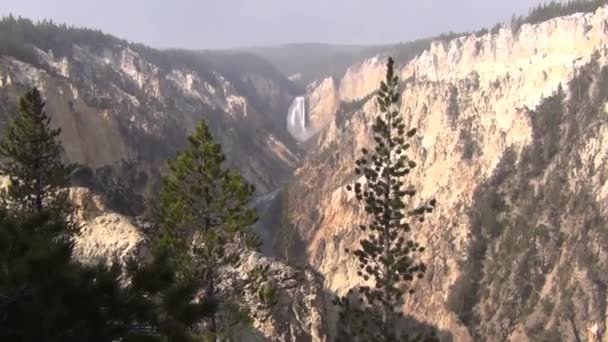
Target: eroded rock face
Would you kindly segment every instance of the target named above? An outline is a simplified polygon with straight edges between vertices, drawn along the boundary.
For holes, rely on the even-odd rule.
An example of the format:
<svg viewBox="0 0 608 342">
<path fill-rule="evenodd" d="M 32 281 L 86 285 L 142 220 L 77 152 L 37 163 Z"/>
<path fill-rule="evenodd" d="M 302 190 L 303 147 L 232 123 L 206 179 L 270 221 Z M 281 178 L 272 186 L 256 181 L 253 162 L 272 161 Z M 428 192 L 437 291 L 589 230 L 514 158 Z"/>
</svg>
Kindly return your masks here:
<svg viewBox="0 0 608 342">
<path fill-rule="evenodd" d="M 338 90 L 335 81 L 331 76 L 317 83 L 312 84 L 309 88 L 306 98 L 308 102 L 309 112 L 309 124 L 316 132 L 326 127 L 328 123 L 332 120 L 338 109 L 340 99 Z"/>
<path fill-rule="evenodd" d="M 95 194 L 85 188 L 72 188 L 69 195 L 77 210 L 77 221 L 82 232 L 75 240 L 74 257 L 84 263 L 91 264 L 111 262 L 121 262 L 130 257 L 137 257 L 145 246 L 146 240 L 140 229 L 134 223 L 133 218 L 115 213 L 108 209 L 101 196 Z"/>
<path fill-rule="evenodd" d="M 380 57 L 375 57 L 370 59 L 366 60 L 361 63 L 348 68 L 343 78 L 340 83 L 339 89 L 340 99 L 345 102 L 358 100 L 369 94 L 375 92 L 378 88 L 378 84 L 384 77 L 386 72 L 385 67 L 385 63 Z"/>
<path fill-rule="evenodd" d="M 604 218 L 606 214 L 608 150 L 605 141 L 605 71 L 601 67 L 607 64 L 608 6 L 593 13 L 558 18 L 536 25 L 524 25 L 517 34 L 505 27 L 495 34 L 459 38 L 445 44 L 439 43 L 404 67 L 401 74 L 404 85 L 401 108 L 406 123 L 422 132 L 410 154 L 419 166 L 408 179 L 419 191 L 420 198 L 436 197 L 439 205 L 429 222 L 416 229 L 416 236 L 427 248 L 425 260 L 430 267 L 416 295 L 407 300 L 404 310 L 422 322 L 427 322 L 448 333 L 443 339 L 459 341 L 485 340 L 497 341 L 578 340 L 601 341 L 606 335 L 606 295 L 608 266 L 600 259 L 608 250 Z M 343 250 L 357 245 L 359 238 L 356 226 L 364 217 L 344 187 L 354 180 L 353 168 L 360 149 L 370 144 L 371 122 L 379 110 L 374 101 L 367 101 L 360 107 L 338 115 L 321 134 L 306 163 L 296 171 L 295 183 L 289 189 L 289 216 L 305 245 L 306 260 L 323 274 L 327 288 L 340 294 L 359 283 L 353 257 Z M 362 99 L 376 88 L 384 72 L 367 62 L 350 70 L 340 84 L 340 99 Z M 561 84 L 564 94 L 551 106 L 551 95 L 557 92 Z"/>
<path fill-rule="evenodd" d="M 236 270 L 226 271 L 236 274 L 237 278 L 246 282 L 255 268 L 266 268 L 265 281 L 274 288 L 276 305 L 265 305 L 259 301 L 257 288 L 247 287 L 242 294 L 242 303 L 254 313 L 252 328 L 239 332 L 241 341 L 272 341 L 283 342 L 300 341 L 323 342 L 328 341 L 324 290 L 321 277 L 310 269 L 290 267 L 275 259 L 268 258 L 251 251 L 243 260 Z M 147 240 L 143 230 L 146 226 L 134 218 L 115 213 L 107 208 L 101 197 L 84 188 L 73 188 L 71 192 L 71 199 L 78 208 L 77 215 L 78 222 L 82 228 L 81 234 L 75 238 L 75 258 L 84 263 L 103 263 L 116 261 L 121 262 L 130 257 L 141 257 L 145 251 Z"/>
<path fill-rule="evenodd" d="M 322 285 L 322 277 L 310 269 L 289 267 L 278 261 L 270 258 L 264 257 L 257 253 L 250 253 L 237 271 L 241 274 L 248 274 L 258 267 L 267 268 L 266 278 L 276 291 L 276 304 L 269 307 L 260 304 L 255 291 L 247 292 L 243 299 L 256 315 L 253 326 L 259 333 L 257 336 L 243 334 L 242 339 L 248 341 L 279 341 L 283 342 L 300 341 L 313 341 L 324 342 L 329 341 L 328 334 L 326 303 L 326 297 Z"/>
<path fill-rule="evenodd" d="M 0 57 L 0 97 L 3 102 L 0 112 L 3 121 L 16 112 L 16 101 L 26 88 L 35 85 L 42 90 L 53 125 L 63 128 L 61 138 L 69 160 L 96 169 L 131 162 L 137 165 L 137 172 L 146 172 L 150 183 L 155 180 L 169 158 L 185 145 L 186 137 L 204 117 L 217 140 L 222 145 L 232 166 L 236 167 L 262 193 L 274 190 L 291 171 L 300 158 L 294 142 L 284 130 L 283 118 L 289 104 L 295 95 L 289 87 L 289 81 L 270 67 L 262 68 L 239 64 L 248 64 L 250 57 L 244 57 L 233 66 L 236 72 L 192 52 L 186 58 L 169 54 L 155 63 L 152 57 L 164 54 L 160 50 L 148 55 L 125 44 L 94 45 L 73 45 L 68 56 L 56 57 L 52 51 L 36 50 L 39 62 L 36 66 L 7 56 Z"/>
</svg>

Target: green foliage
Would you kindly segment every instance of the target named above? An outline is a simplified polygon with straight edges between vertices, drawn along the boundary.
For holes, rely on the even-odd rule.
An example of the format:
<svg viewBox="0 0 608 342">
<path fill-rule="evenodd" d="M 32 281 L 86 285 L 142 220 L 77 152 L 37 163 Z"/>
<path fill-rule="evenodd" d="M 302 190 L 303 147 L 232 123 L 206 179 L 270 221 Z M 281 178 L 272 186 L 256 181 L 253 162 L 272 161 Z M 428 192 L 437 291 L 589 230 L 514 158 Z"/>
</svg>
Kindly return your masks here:
<svg viewBox="0 0 608 342">
<path fill-rule="evenodd" d="M 202 51 L 190 51 L 182 49 L 158 50 L 142 44 L 132 43 L 97 30 L 76 27 L 45 20 L 36 22 L 23 18 L 10 15 L 0 19 L 0 55 L 10 56 L 50 72 L 54 72 L 39 55 L 36 48 L 46 53 L 51 52 L 55 58 L 71 58 L 75 44 L 100 54 L 105 49 L 112 49 L 118 46 L 128 47 L 159 68 L 159 73 L 168 73 L 176 67 L 191 69 L 209 82 L 215 88 L 221 88 L 212 72 L 217 71 L 229 80 L 239 93 L 247 97 L 258 111 L 268 110 L 268 104 L 255 92 L 255 88 L 241 77 L 245 70 L 249 73 L 254 73 L 276 81 L 281 88 L 293 92 L 300 91 L 271 64 L 258 56 L 245 53 Z M 92 107 L 105 108 L 112 101 L 83 93 L 83 97 Z M 136 87 L 127 91 L 133 95 L 139 92 Z M 95 73 L 92 77 L 101 77 Z M 167 148 L 161 144 L 158 148 Z M 80 67 L 76 62 L 75 67 Z"/>
<path fill-rule="evenodd" d="M 454 85 L 450 85 L 447 96 L 448 102 L 446 112 L 447 117 L 449 118 L 453 127 L 455 125 L 457 120 L 460 115 L 460 110 L 458 102 L 458 97 L 459 93 L 458 88 Z"/>
<path fill-rule="evenodd" d="M 382 315 L 376 310 L 361 305 L 357 305 L 356 301 L 351 300 L 351 298 L 343 297 L 336 300 L 334 304 L 340 307 L 339 317 L 337 325 L 336 338 L 336 342 L 365 341 L 385 341 L 384 336 L 382 336 Z M 393 336 L 395 342 L 397 338 Z"/>
<path fill-rule="evenodd" d="M 0 171 L 11 179 L 8 187 L 2 190 L 2 205 L 12 208 L 14 212 L 25 213 L 40 212 L 44 210 L 51 210 L 57 213 L 71 214 L 71 209 L 68 200 L 68 193 L 69 177 L 74 167 L 62 163 L 63 149 L 59 140 L 60 129 L 51 129 L 50 124 L 50 119 L 44 111 L 44 103 L 38 90 L 34 88 L 21 98 L 19 106 L 19 115 L 8 125 L 6 134 L 0 142 L 0 156 L 6 160 L 0 167 Z"/>
<path fill-rule="evenodd" d="M 551 314 L 552 311 L 555 306 L 555 303 L 549 298 L 543 298 L 541 301 L 541 305 L 543 314 L 547 317 Z"/>
<path fill-rule="evenodd" d="M 197 287 L 203 294 L 203 300 L 217 304 L 218 312 L 206 320 L 209 333 L 213 336 L 221 336 L 223 328 L 228 324 L 221 324 L 232 319 L 225 315 L 231 310 L 233 295 L 239 291 L 234 284 L 222 287 L 218 286 L 225 276 L 218 271 L 224 267 L 232 267 L 237 266 L 243 253 L 248 249 L 259 247 L 259 242 L 250 228 L 257 219 L 255 212 L 247 206 L 255 190 L 239 174 L 223 167 L 224 158 L 220 145 L 215 143 L 205 122 L 201 123 L 188 141 L 188 147 L 170 163 L 170 174 L 164 178 L 162 191 L 159 196 L 159 224 L 160 230 L 152 245 L 154 255 L 164 250 L 170 251 L 169 261 L 179 280 L 191 277 L 198 280 Z"/>
<path fill-rule="evenodd" d="M 244 96 L 248 99 L 258 99 L 258 95 L 254 87 L 248 85 L 248 79 L 241 77 L 245 72 L 255 74 L 262 75 L 268 79 L 275 80 L 279 88 L 290 93 L 298 93 L 304 90 L 296 86 L 291 82 L 272 64 L 267 60 L 256 54 L 247 52 L 227 51 L 204 51 L 199 54 L 205 60 L 209 62 L 213 69 L 218 71 L 224 76 L 228 78 L 236 89 L 238 93 Z M 253 106 L 259 110 L 267 110 L 266 104 L 257 101 Z"/>
<path fill-rule="evenodd" d="M 104 202 L 109 209 L 118 213 L 129 216 L 140 216 L 146 209 L 144 196 L 140 195 L 149 193 L 156 185 L 154 181 L 156 177 L 151 176 L 145 171 L 140 169 L 143 163 L 139 163 L 133 160 L 127 161 L 123 161 L 113 165 L 105 165 L 96 169 L 93 169 L 83 165 L 79 165 L 72 174 L 71 180 L 73 185 L 87 188 L 94 192 L 103 196 Z"/>
<path fill-rule="evenodd" d="M 179 154 L 170 164 L 170 174 L 163 179 L 163 189 L 160 194 L 162 237 L 196 245 L 194 253 L 211 261 L 230 262 L 233 256 L 225 250 L 226 245 L 241 239 L 251 247 L 256 247 L 255 237 L 249 228 L 257 219 L 255 211 L 246 207 L 254 192 L 253 186 L 249 184 L 236 172 L 222 167 L 225 157 L 222 153 L 220 145 L 215 143 L 204 120 L 188 140 L 188 148 Z"/>
<path fill-rule="evenodd" d="M 71 239 L 75 226 L 69 219 L 72 212 L 67 196 L 69 177 L 72 167 L 64 165 L 61 158 L 63 150 L 59 141 L 60 129 L 50 129 L 50 120 L 44 111 L 44 104 L 38 90 L 33 88 L 20 99 L 20 114 L 8 125 L 7 132 L 0 144 L 0 154 L 4 159 L 1 171 L 10 178 L 10 184 L 1 193 L 2 210 L 0 214 L 0 328 L 0 335 L 10 340 L 25 341 L 106 341 L 126 336 L 130 330 L 130 323 L 137 318 L 132 306 L 138 299 L 121 290 L 119 280 L 120 268 L 86 267 L 71 261 L 73 243 Z"/>
<path fill-rule="evenodd" d="M 563 103 L 565 99 L 565 94 L 561 86 L 560 86 L 557 92 L 543 101 L 537 109 L 538 114 L 532 122 L 533 139 L 539 143 L 534 145 L 534 163 L 532 170 L 543 171 L 541 165 L 546 165 L 558 152 L 562 137 L 559 127 L 563 124 L 564 116 Z"/>
<path fill-rule="evenodd" d="M 248 277 L 250 279 L 249 283 L 253 285 L 257 290 L 257 296 L 259 301 L 262 305 L 267 307 L 271 307 L 277 304 L 278 300 L 275 286 L 271 282 L 268 275 L 269 268 L 269 264 L 265 264 L 256 266 L 253 270 L 249 272 Z"/>
<path fill-rule="evenodd" d="M 217 302 L 206 298 L 202 299 L 198 298 L 200 280 L 193 274 L 184 274 L 177 271 L 172 260 L 172 254 L 176 252 L 171 250 L 170 246 L 157 244 L 151 261 L 141 263 L 136 260 L 129 261 L 127 268 L 131 281 L 129 289 L 134 293 L 136 298 L 145 298 L 145 314 L 140 323 L 143 328 L 145 339 L 154 336 L 159 340 L 178 341 L 200 341 L 205 334 L 198 329 L 199 322 L 212 316 L 217 310 Z"/>
<path fill-rule="evenodd" d="M 602 6 L 606 4 L 606 0 L 570 0 L 566 2 L 558 1 L 552 1 L 548 3 L 541 4 L 530 10 L 529 14 L 525 16 L 513 16 L 512 21 L 512 29 L 517 33 L 523 24 L 537 24 L 557 17 L 569 15 L 582 12 L 584 13 L 593 12 Z"/>
<path fill-rule="evenodd" d="M 468 326 L 472 326 L 477 318 L 473 309 L 480 299 L 480 282 L 484 275 L 483 271 L 483 264 L 490 241 L 501 233 L 503 228 L 499 218 L 501 213 L 509 210 L 501 193 L 495 189 L 500 187 L 513 173 L 517 157 L 515 151 L 508 149 L 497 166 L 491 179 L 488 183 L 479 187 L 475 192 L 473 196 L 476 206 L 471 207 L 471 232 L 474 237 L 470 247 L 466 263 L 462 265 L 462 271 L 465 276 L 459 277 L 448 293 L 447 304 L 448 308 L 457 314 L 462 322 Z"/>
<path fill-rule="evenodd" d="M 407 156 L 406 152 L 411 146 L 409 141 L 416 135 L 416 129 L 407 130 L 398 110 L 399 95 L 398 90 L 398 79 L 393 70 L 394 60 L 388 58 L 386 78 L 380 85 L 377 101 L 382 114 L 377 116 L 372 127 L 375 144 L 372 150 L 363 149 L 361 158 L 356 161 L 355 174 L 364 176 L 365 182 L 356 182 L 353 187 L 347 186 L 348 191 L 354 191 L 356 199 L 361 203 L 369 217 L 368 223 L 359 226 L 363 237 L 360 242 L 360 248 L 352 252 L 359 264 L 358 274 L 366 283 L 370 282 L 372 286 L 360 286 L 356 292 L 363 304 L 357 310 L 373 311 L 378 310 L 381 324 L 362 325 L 363 333 L 359 330 L 353 332 L 364 340 L 366 335 L 376 341 L 393 341 L 400 340 L 398 328 L 395 323 L 405 295 L 415 293 L 411 283 L 416 279 L 422 278 L 426 270 L 426 265 L 417 260 L 417 256 L 424 251 L 423 247 L 411 237 L 414 222 L 424 222 L 426 214 L 432 212 L 436 204 L 434 199 L 412 208 L 411 200 L 416 194 L 415 189 L 405 184 L 404 178 L 416 167 L 416 163 Z M 352 288 L 349 296 L 336 300 L 336 304 L 341 306 L 346 316 L 352 315 L 348 311 L 354 307 L 350 303 L 351 297 L 355 294 Z"/>
<path fill-rule="evenodd" d="M 85 266 L 71 259 L 73 243 L 67 233 L 68 226 L 47 212 L 14 218 L 1 211 L 0 216 L 0 339 L 11 341 L 93 341 L 106 342 L 121 339 L 125 341 L 197 341 L 196 336 L 187 329 L 214 310 L 212 303 L 194 301 L 196 279 L 178 282 L 173 276 L 173 272 L 158 258 L 155 263 L 139 268 L 128 287 L 120 282 L 124 274 L 118 264 L 108 267 L 100 265 Z M 159 297 L 163 301 L 156 302 Z"/>
<path fill-rule="evenodd" d="M 339 80 L 350 66 L 364 59 L 373 57 L 380 54 L 393 56 L 396 61 L 402 65 L 407 63 L 424 51 L 428 49 L 433 41 L 446 42 L 456 38 L 472 34 L 478 37 L 488 33 L 497 34 L 503 24 L 497 24 L 489 29 L 483 28 L 474 32 L 449 32 L 438 36 L 395 44 L 374 46 L 311 44 L 291 44 L 275 47 L 260 47 L 245 49 L 245 51 L 260 55 L 271 62 L 286 75 L 292 75 L 300 73 L 302 77 L 297 83 L 304 86 L 322 78 L 332 76 Z M 534 24 L 549 20 L 556 17 L 581 12 L 591 12 L 605 4 L 605 0 L 571 0 L 567 2 L 552 1 L 535 7 L 525 16 L 513 16 L 512 25 L 513 30 L 517 32 L 522 25 L 527 23 Z"/>
<path fill-rule="evenodd" d="M 385 341 L 387 340 L 382 331 L 383 319 L 380 310 L 369 306 L 363 305 L 361 298 L 352 297 L 350 298 L 339 298 L 334 302 L 343 309 L 339 312 L 336 335 L 336 342 Z M 416 333 L 398 335 L 400 334 L 393 332 L 388 340 L 396 342 L 439 342 L 435 329 L 429 326 L 423 326 L 416 324 Z M 412 324 L 407 318 L 400 315 L 394 321 L 395 326 L 406 327 Z M 358 293 L 358 290 L 352 293 Z"/>
<path fill-rule="evenodd" d="M 477 155 L 481 153 L 481 149 L 474 137 L 474 132 L 472 120 L 465 120 L 462 125 L 461 130 L 460 128 L 459 138 L 462 144 L 462 157 L 467 160 L 471 160 Z"/>
<path fill-rule="evenodd" d="M 0 215 L 0 339 L 14 341 L 108 341 L 128 335 L 130 320 L 137 318 L 130 310 L 135 303 L 119 289 L 118 280 L 120 273 L 118 268 L 106 269 L 99 267 L 84 267 L 71 260 L 72 243 L 66 235 L 67 226 L 48 213 L 39 213 L 28 217 L 12 218 L 3 211 Z"/>
<path fill-rule="evenodd" d="M 0 154 L 4 157 L 3 172 L 11 178 L 11 184 L 1 193 L 0 230 L 0 339 L 14 341 L 169 341 L 200 341 L 192 328 L 204 317 L 210 316 L 215 310 L 215 302 L 197 299 L 198 279 L 191 276 L 178 277 L 168 257 L 170 251 L 159 247 L 152 262 L 139 265 L 137 261 L 129 261 L 126 275 L 117 263 L 110 267 L 101 265 L 85 266 L 72 260 L 73 238 L 78 232 L 71 218 L 72 210 L 67 197 L 71 167 L 62 163 L 61 157 L 63 150 L 58 140 L 60 129 L 50 129 L 50 121 L 44 112 L 44 104 L 37 89 L 32 89 L 20 101 L 20 114 L 8 127 L 7 133 L 0 145 Z M 121 281 L 125 275 L 129 276 L 130 284 Z"/>
<path fill-rule="evenodd" d="M 277 304 L 278 302 L 276 290 L 272 285 L 268 283 L 264 283 L 259 289 L 258 292 L 258 296 L 261 303 L 268 306 L 273 306 Z"/>
<path fill-rule="evenodd" d="M 71 55 L 74 44 L 97 46 L 106 45 L 106 46 L 118 43 L 127 43 L 123 41 L 97 30 L 68 27 L 66 24 L 58 25 L 50 21 L 45 20 L 34 24 L 31 20 L 19 17 L 15 18 L 11 15 L 0 20 L 0 55 L 5 55 L 12 56 L 25 62 L 38 66 L 45 67 L 41 63 L 34 48 L 34 46 L 46 52 L 52 50 L 57 58 Z"/>
</svg>

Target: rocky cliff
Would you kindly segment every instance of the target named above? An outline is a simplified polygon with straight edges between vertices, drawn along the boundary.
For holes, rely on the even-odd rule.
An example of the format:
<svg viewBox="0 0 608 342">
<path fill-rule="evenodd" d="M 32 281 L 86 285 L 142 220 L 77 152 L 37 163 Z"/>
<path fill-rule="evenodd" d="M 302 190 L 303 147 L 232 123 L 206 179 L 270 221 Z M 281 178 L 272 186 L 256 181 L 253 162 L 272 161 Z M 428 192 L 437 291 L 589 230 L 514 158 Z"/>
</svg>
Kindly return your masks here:
<svg viewBox="0 0 608 342">
<path fill-rule="evenodd" d="M 436 44 L 401 69 L 403 87 L 401 110 L 406 122 L 421 133 L 412 155 L 419 166 L 408 180 L 419 189 L 420 198 L 437 197 L 439 209 L 416 234 L 427 247 L 426 259 L 429 268 L 417 294 L 409 299 L 403 310 L 418 320 L 440 328 L 443 340 L 468 341 L 600 341 L 606 338 L 608 269 L 605 259 L 608 248 L 607 204 L 608 154 L 606 122 L 608 44 L 608 6 L 591 13 L 572 15 L 514 29 L 503 27 L 495 33 L 467 36 Z M 337 86 L 312 89 L 316 103 L 328 103 L 327 108 L 338 108 L 302 167 L 298 168 L 288 192 L 288 217 L 303 244 L 302 259 L 325 276 L 327 289 L 340 294 L 359 282 L 353 258 L 343 250 L 358 243 L 356 223 L 364 218 L 344 187 L 354 179 L 353 168 L 359 149 L 369 144 L 372 120 L 378 111 L 370 96 L 383 76 L 384 58 L 375 58 L 351 67 Z"/>
<path fill-rule="evenodd" d="M 245 256 L 237 269 L 229 272 L 236 274 L 238 280 L 245 282 L 255 275 L 256 270 L 265 269 L 263 284 L 273 287 L 273 304 L 267 305 L 260 301 L 258 289 L 248 286 L 241 294 L 241 303 L 253 313 L 251 327 L 241 327 L 237 334 L 240 341 L 247 342 L 273 341 L 280 342 L 303 341 L 328 341 L 326 316 L 325 294 L 321 277 L 309 268 L 287 266 L 278 260 L 265 257 L 254 251 Z M 143 221 L 114 212 L 106 206 L 102 197 L 85 188 L 72 188 L 71 193 L 71 200 L 78 206 L 77 219 L 82 229 L 80 234 L 75 239 L 74 257 L 84 263 L 104 263 L 112 261 L 123 261 L 130 257 L 141 256 L 145 253 L 147 243 L 146 230 L 147 225 Z"/>
<path fill-rule="evenodd" d="M 269 64 L 257 57 L 243 54 L 203 53 L 184 51 L 160 51 L 128 43 L 109 36 L 83 31 L 98 40 L 71 38 L 72 29 L 31 25 L 24 20 L 12 22 L 4 20 L 32 35 L 22 37 L 18 47 L 27 51 L 26 58 L 16 53 L 0 55 L 0 117 L 4 121 L 16 112 L 16 100 L 26 87 L 35 85 L 42 89 L 53 124 L 62 128 L 62 138 L 69 160 L 89 167 L 94 172 L 111 168 L 131 189 L 151 187 L 168 158 L 185 145 L 185 139 L 203 117 L 208 123 L 217 141 L 221 143 L 230 163 L 263 193 L 274 190 L 291 171 L 298 161 L 298 151 L 284 129 L 284 116 L 296 90 L 288 80 Z M 33 38 L 44 34 L 48 37 L 40 41 Z M 62 43 L 51 44 L 60 39 Z"/>
</svg>

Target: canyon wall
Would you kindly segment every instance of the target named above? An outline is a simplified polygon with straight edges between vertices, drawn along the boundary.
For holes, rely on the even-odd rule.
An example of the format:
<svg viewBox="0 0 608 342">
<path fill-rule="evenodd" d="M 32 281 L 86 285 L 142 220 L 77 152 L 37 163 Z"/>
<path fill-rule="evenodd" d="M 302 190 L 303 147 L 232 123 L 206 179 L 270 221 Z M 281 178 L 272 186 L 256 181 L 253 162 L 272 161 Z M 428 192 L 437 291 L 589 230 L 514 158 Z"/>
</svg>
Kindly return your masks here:
<svg viewBox="0 0 608 342">
<path fill-rule="evenodd" d="M 231 166 L 237 168 L 262 194 L 273 190 L 289 175 L 299 160 L 299 152 L 283 127 L 284 114 L 296 93 L 289 86 L 289 81 L 270 66 L 258 61 L 255 56 L 206 56 L 195 52 L 145 51 L 120 42 L 113 44 L 89 43 L 73 44 L 64 57 L 55 56 L 52 50 L 44 51 L 26 42 L 25 46 L 34 49 L 38 62 L 30 63 L 8 56 L 0 56 L 0 118 L 4 122 L 16 113 L 16 100 L 28 87 L 38 86 L 44 95 L 53 125 L 62 128 L 62 140 L 69 160 L 84 165 L 94 171 L 108 167 L 119 173 L 128 187 L 135 188 L 150 186 L 165 166 L 165 161 L 185 145 L 186 138 L 202 118 L 206 120 L 217 141 L 221 143 Z M 223 59 L 234 60 L 233 65 L 227 66 L 215 61 Z"/>
<path fill-rule="evenodd" d="M 400 71 L 403 84 L 401 111 L 407 125 L 418 128 L 420 134 L 411 152 L 419 167 L 407 180 L 419 190 L 420 199 L 436 197 L 439 209 L 415 233 L 426 247 L 425 261 L 429 266 L 426 277 L 418 283 L 418 294 L 408 298 L 403 311 L 442 330 L 442 340 L 480 341 L 600 341 L 606 336 L 607 238 L 608 152 L 606 122 L 608 39 L 608 6 L 594 12 L 557 18 L 537 25 L 523 25 L 517 32 L 506 26 L 494 34 L 473 35 L 436 43 Z M 354 258 L 344 250 L 358 245 L 359 230 L 354 227 L 365 217 L 344 187 L 354 181 L 353 167 L 361 148 L 370 145 L 372 120 L 379 111 L 371 96 L 383 76 L 385 58 L 375 58 L 351 67 L 339 83 L 338 92 L 327 91 L 327 102 L 339 103 L 337 112 L 320 136 L 303 166 L 297 169 L 288 193 L 289 219 L 304 244 L 302 262 L 311 264 L 324 276 L 327 289 L 340 295 L 359 282 Z"/>
</svg>

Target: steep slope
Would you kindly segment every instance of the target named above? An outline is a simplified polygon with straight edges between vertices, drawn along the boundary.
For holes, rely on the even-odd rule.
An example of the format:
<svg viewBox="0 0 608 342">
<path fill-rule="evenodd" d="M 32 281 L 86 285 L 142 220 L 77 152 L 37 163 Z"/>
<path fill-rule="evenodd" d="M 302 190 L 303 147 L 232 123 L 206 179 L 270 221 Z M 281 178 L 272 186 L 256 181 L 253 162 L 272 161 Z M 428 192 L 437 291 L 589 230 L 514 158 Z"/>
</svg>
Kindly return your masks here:
<svg viewBox="0 0 608 342">
<path fill-rule="evenodd" d="M 478 34 L 432 44 L 430 48 L 403 68 L 401 77 L 404 82 L 401 110 L 407 123 L 422 133 L 412 153 L 419 166 L 409 181 L 419 189 L 420 198 L 436 197 L 440 208 L 417 234 L 427 247 L 426 261 L 430 267 L 417 295 L 409 299 L 404 309 L 420 321 L 428 322 L 445 331 L 444 339 L 459 341 L 531 341 L 580 340 L 599 341 L 606 336 L 606 294 L 608 266 L 602 260 L 608 248 L 606 237 L 608 147 L 605 143 L 606 65 L 608 61 L 608 6 L 591 13 L 571 15 L 513 29 L 504 27 L 494 33 Z M 302 259 L 324 274 L 327 288 L 340 294 L 359 282 L 353 258 L 343 250 L 358 243 L 356 224 L 363 217 L 344 188 L 354 177 L 352 169 L 359 150 L 369 143 L 371 121 L 378 111 L 375 102 L 368 99 L 382 77 L 383 59 L 373 59 L 349 68 L 345 78 L 352 80 L 325 96 L 336 99 L 339 108 L 305 163 L 298 171 L 288 193 L 288 217 L 303 244 Z"/>
<path fill-rule="evenodd" d="M 94 171 L 110 167 L 128 187 L 140 190 L 152 186 L 166 159 L 184 145 L 186 136 L 202 118 L 207 120 L 216 138 L 222 145 L 230 163 L 238 169 L 263 193 L 273 190 L 288 176 L 298 161 L 298 152 L 284 128 L 284 114 L 295 94 L 294 86 L 267 62 L 255 56 L 243 54 L 200 53 L 184 51 L 160 51 L 129 43 L 94 31 L 61 27 L 46 23 L 35 25 L 24 19 L 5 18 L 0 25 L 0 41 L 9 41 L 0 56 L 0 119 L 5 120 L 14 113 L 16 100 L 25 87 L 35 85 L 41 88 L 47 100 L 47 109 L 56 125 L 63 129 L 62 139 L 69 159 L 87 166 Z"/>
</svg>

